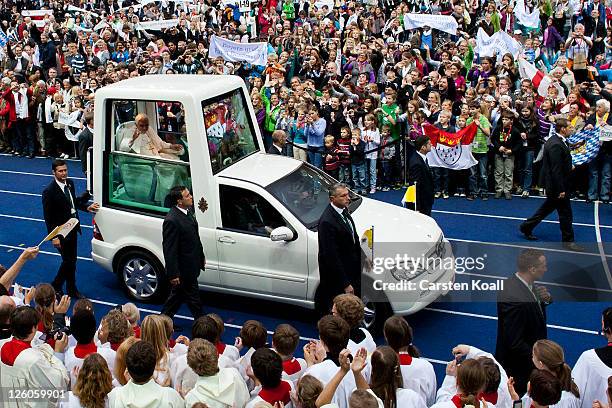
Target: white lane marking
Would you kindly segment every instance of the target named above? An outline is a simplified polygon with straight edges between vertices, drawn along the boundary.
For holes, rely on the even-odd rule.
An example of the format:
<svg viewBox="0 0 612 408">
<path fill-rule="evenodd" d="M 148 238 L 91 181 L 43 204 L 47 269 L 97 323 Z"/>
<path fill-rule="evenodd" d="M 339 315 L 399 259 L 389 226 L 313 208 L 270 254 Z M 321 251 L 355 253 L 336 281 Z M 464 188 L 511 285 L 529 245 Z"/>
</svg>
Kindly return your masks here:
<svg viewBox="0 0 612 408">
<path fill-rule="evenodd" d="M 0 248 L 5 248 L 13 250 L 20 250 L 24 251 L 25 247 L 14 246 L 10 245 L 0 244 Z M 40 253 L 48 255 L 57 256 L 62 256 L 58 253 L 51 252 L 45 251 L 39 251 Z M 77 259 L 88 261 L 93 261 L 93 259 L 92 258 L 77 256 Z"/>
<path fill-rule="evenodd" d="M 32 193 L 22 192 L 13 191 L 5 190 L 0 190 L 0 193 L 11 194 L 21 195 L 32 196 L 41 197 L 41 194 Z"/>
<path fill-rule="evenodd" d="M 48 157 L 45 157 L 35 156 L 35 160 L 36 159 L 50 160 L 52 158 Z M 78 159 L 63 159 L 61 160 L 75 162 L 80 162 L 80 160 Z M 6 156 L 13 157 L 13 155 L 8 153 L 1 153 L 0 156 Z"/>
<path fill-rule="evenodd" d="M 599 250 L 599 253 L 601 257 L 603 267 L 607 277 L 610 288 L 612 288 L 612 277 L 608 263 L 607 258 L 601 237 L 600 227 L 599 220 L 599 201 L 594 202 L 594 214 L 595 230 L 596 238 Z"/>
<path fill-rule="evenodd" d="M 53 175 L 51 174 L 38 173 L 24 172 L 8 170 L 0 170 L 1 173 L 15 174 L 26 175 L 36 176 L 53 177 Z M 86 180 L 86 178 L 82 177 L 74 177 L 70 176 L 69 178 L 73 180 Z"/>
<path fill-rule="evenodd" d="M 508 220 L 524 221 L 526 219 L 520 217 L 506 216 L 487 214 L 479 214 L 463 212 L 452 211 L 442 210 L 432 210 L 432 212 L 437 213 L 456 215 L 467 216 L 488 218 Z M 592 227 L 596 226 L 594 224 L 584 223 L 573 223 L 574 226 Z M 559 224 L 559 221 L 551 220 L 543 220 L 542 222 L 546 223 Z M 612 229 L 612 225 L 602 225 L 601 228 L 608 228 Z"/>
<path fill-rule="evenodd" d="M 480 241 L 476 240 L 471 240 L 454 238 L 446 237 L 449 241 L 481 244 L 497 246 L 506 247 L 525 249 L 538 249 L 544 251 L 556 252 L 577 255 L 585 255 L 601 257 L 601 253 L 584 252 L 578 252 L 567 250 L 551 248 L 531 246 L 514 244 Z M 612 255 L 604 255 L 609 258 L 612 258 Z"/>
<path fill-rule="evenodd" d="M 42 222 L 46 222 L 42 219 L 33 218 L 29 217 L 25 217 L 10 215 L 4 214 L 0 214 L 0 217 L 15 219 L 29 221 Z M 82 228 L 93 228 L 93 226 L 80 224 Z"/>
<path fill-rule="evenodd" d="M 491 316 L 466 312 L 455 311 L 435 308 L 426 307 L 424 310 L 461 316 L 491 320 L 495 320 L 499 319 L 495 316 Z M 547 324 L 547 327 L 550 328 L 567 331 L 588 334 L 596 335 L 600 336 L 598 331 L 576 328 L 559 325 Z"/>
<path fill-rule="evenodd" d="M 551 286 L 563 287 L 575 289 L 597 291 L 601 292 L 612 293 L 612 289 L 606 289 L 590 287 L 583 286 L 577 285 L 564 284 L 552 282 L 540 281 L 536 281 L 536 283 Z M 455 275 L 465 275 L 485 278 L 494 279 L 507 279 L 507 277 L 491 275 L 486 274 L 482 274 L 467 272 L 459 272 L 455 271 Z"/>
</svg>

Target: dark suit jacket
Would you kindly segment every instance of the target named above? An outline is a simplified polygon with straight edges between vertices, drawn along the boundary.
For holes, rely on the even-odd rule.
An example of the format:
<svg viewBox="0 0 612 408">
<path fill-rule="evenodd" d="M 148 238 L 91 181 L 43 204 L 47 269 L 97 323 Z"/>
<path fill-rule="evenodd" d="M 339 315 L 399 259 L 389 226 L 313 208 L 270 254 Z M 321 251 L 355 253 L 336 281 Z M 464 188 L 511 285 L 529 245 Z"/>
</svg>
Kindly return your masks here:
<svg viewBox="0 0 612 408">
<path fill-rule="evenodd" d="M 344 293 L 344 288 L 351 284 L 357 292 L 360 286 L 361 262 L 361 252 L 359 238 L 356 233 L 356 229 L 353 220 L 353 238 L 351 238 L 351 232 L 348 226 L 342 219 L 340 215 L 330 204 L 324 211 L 319 221 L 318 228 L 318 245 L 319 249 L 318 256 L 320 280 L 319 295 L 329 300 L 338 294 Z"/>
<path fill-rule="evenodd" d="M 543 151 L 542 168 L 540 176 L 540 181 L 546 191 L 547 196 L 557 198 L 562 191 L 569 195 L 570 189 L 570 174 L 572 170 L 572 161 L 570 151 L 566 144 L 560 138 L 557 134 L 553 134 L 545 143 L 543 147 Z"/>
<path fill-rule="evenodd" d="M 547 337 L 546 316 L 545 305 L 536 301 L 532 293 L 527 287 L 515 274 L 504 281 L 504 290 L 498 293 L 497 313 L 498 317 L 497 340 L 495 357 L 511 376 L 523 376 L 523 379 L 527 379 L 533 367 L 531 359 L 533 345 L 536 341 Z"/>
<path fill-rule="evenodd" d="M 201 270 L 205 263 L 205 257 L 199 235 L 197 222 L 188 215 L 185 214 L 174 205 L 164 219 L 162 232 L 163 236 L 163 250 L 166 267 L 167 278 L 171 280 L 179 276 L 182 281 L 192 282 L 196 282 Z"/>
<path fill-rule="evenodd" d="M 430 216 L 434 200 L 434 191 L 433 178 L 431 170 L 427 164 L 417 152 L 414 152 L 409 161 L 409 174 L 408 179 L 411 184 L 417 181 L 416 192 L 417 210 L 422 213 Z"/>
<path fill-rule="evenodd" d="M 282 155 L 280 151 L 273 145 L 271 145 L 268 149 L 267 153 L 269 154 L 278 155 Z"/>
<path fill-rule="evenodd" d="M 63 224 L 73 217 L 79 218 L 78 215 L 78 210 L 86 211 L 88 201 L 91 196 L 87 191 L 77 198 L 73 181 L 69 179 L 66 180 L 72 199 L 77 210 L 77 213 L 73 216 L 71 213 L 71 204 L 64 192 L 59 186 L 54 178 L 52 182 L 46 187 L 42 194 L 42 200 L 44 216 L 45 221 L 48 232 L 50 232 L 56 227 Z M 81 232 L 80 223 L 71 233 L 75 231 Z"/>
<path fill-rule="evenodd" d="M 78 147 L 79 145 L 79 155 L 83 172 L 86 172 L 87 168 L 87 152 L 89 147 L 93 146 L 93 134 L 86 125 L 85 127 L 79 136 Z"/>
</svg>

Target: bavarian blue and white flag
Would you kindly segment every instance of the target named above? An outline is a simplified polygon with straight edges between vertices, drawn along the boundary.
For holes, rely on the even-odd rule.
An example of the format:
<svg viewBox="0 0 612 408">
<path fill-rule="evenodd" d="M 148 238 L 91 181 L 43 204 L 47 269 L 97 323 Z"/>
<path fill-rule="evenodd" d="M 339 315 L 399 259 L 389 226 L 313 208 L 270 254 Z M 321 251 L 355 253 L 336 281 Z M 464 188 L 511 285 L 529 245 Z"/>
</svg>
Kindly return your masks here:
<svg viewBox="0 0 612 408">
<path fill-rule="evenodd" d="M 588 163 L 596 157 L 600 148 L 599 138 L 601 130 L 600 128 L 594 128 L 589 130 L 583 130 L 570 136 L 567 140 L 567 143 L 570 149 L 572 158 L 572 164 L 576 166 Z"/>
<path fill-rule="evenodd" d="M 7 44 L 9 40 L 8 36 L 4 33 L 4 31 L 0 29 L 0 47 L 4 47 Z"/>
</svg>

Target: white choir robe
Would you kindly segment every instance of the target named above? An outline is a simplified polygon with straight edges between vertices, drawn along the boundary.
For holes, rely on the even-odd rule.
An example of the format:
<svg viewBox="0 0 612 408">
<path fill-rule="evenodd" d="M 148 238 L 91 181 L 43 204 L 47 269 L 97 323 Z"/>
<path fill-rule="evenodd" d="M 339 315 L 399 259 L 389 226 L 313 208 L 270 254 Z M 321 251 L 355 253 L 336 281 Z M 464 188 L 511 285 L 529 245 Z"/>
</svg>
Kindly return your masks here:
<svg viewBox="0 0 612 408">
<path fill-rule="evenodd" d="M 258 394 L 262 391 L 261 385 L 255 388 L 256 393 L 251 393 L 252 397 L 244 407 L 245 408 L 254 408 L 258 406 L 258 404 L 267 402 L 272 405 L 274 405 L 275 400 L 267 401 Z M 279 385 L 279 388 L 283 387 L 287 387 L 289 393 L 288 398 L 290 394 L 295 389 L 293 385 L 290 381 L 281 380 L 281 385 Z M 289 398 L 289 402 L 284 404 L 284 408 L 293 408 L 293 404 Z"/>
<path fill-rule="evenodd" d="M 16 357 L 12 366 L 6 364 L 0 360 L 0 385 L 3 389 L 5 394 L 11 390 L 25 390 L 38 388 L 49 389 L 68 390 L 68 385 L 69 377 L 66 369 L 62 363 L 54 354 L 54 352 L 48 344 L 43 344 L 24 349 Z M 38 401 L 27 404 L 21 403 L 17 405 L 18 400 L 4 401 L 2 406 L 8 408 L 25 406 L 34 408 L 39 407 L 47 407 L 52 403 L 49 401 Z M 12 341 L 12 338 L 0 340 L 0 351 L 8 343 Z"/>
<path fill-rule="evenodd" d="M 203 402 L 210 408 L 224 408 L 228 406 L 243 407 L 249 401 L 250 397 L 246 384 L 241 375 L 236 368 L 230 367 L 225 368 L 220 368 L 218 373 L 213 376 L 205 377 L 198 377 L 194 387 L 185 395 L 185 403 L 187 408 L 191 408 L 196 402 Z"/>
<path fill-rule="evenodd" d="M 376 350 L 377 346 L 372 336 L 369 331 L 364 328 L 359 328 L 365 335 L 365 339 L 359 343 L 355 343 L 353 340 L 349 339 L 347 347 L 350 351 L 352 355 L 355 355 L 360 348 L 365 348 L 369 355 L 373 353 Z"/>
<path fill-rule="evenodd" d="M 68 399 L 64 401 L 60 401 L 59 408 L 82 408 L 79 398 L 70 391 L 68 394 Z M 105 402 L 105 408 L 108 408 L 108 399 L 106 399 Z"/>
<path fill-rule="evenodd" d="M 130 380 L 127 384 L 121 387 L 115 388 L 108 394 L 108 402 L 109 408 L 123 408 L 127 407 L 134 408 L 183 408 L 185 405 L 184 401 L 175 389 L 168 387 L 163 387 L 156 383 L 152 377 L 147 383 L 139 385 L 134 383 Z"/>
<path fill-rule="evenodd" d="M 457 407 L 452 400 L 448 400 L 446 401 L 436 402 L 435 404 L 428 408 L 457 408 Z M 484 408 L 496 408 L 496 406 L 486 401 L 482 401 L 484 402 Z M 481 408 L 483 408 L 482 406 L 481 404 Z M 526 408 L 528 407 L 523 407 Z"/>
<path fill-rule="evenodd" d="M 608 400 L 606 393 L 608 385 L 607 378 L 612 375 L 612 368 L 608 367 L 599 357 L 593 348 L 582 353 L 575 365 L 572 371 L 572 377 L 579 389 L 581 404 L 581 408 L 591 408 L 594 400 L 598 400 L 606 405 Z"/>
<path fill-rule="evenodd" d="M 507 382 L 508 378 L 504 369 L 495 359 L 492 355 L 473 346 L 469 346 L 470 350 L 466 356 L 466 359 L 476 359 L 480 357 L 488 357 L 492 359 L 498 367 L 500 371 L 500 383 L 497 390 L 497 404 L 488 403 L 499 408 L 512 408 L 513 402 L 507 388 Z M 456 377 L 446 375 L 440 388 L 437 393 L 436 402 L 450 401 L 453 396 L 457 394 Z"/>
<path fill-rule="evenodd" d="M 187 364 L 187 355 L 184 354 L 177 357 L 170 366 L 170 374 L 172 386 L 180 395 L 184 396 L 195 387 L 199 377 Z M 220 369 L 234 367 L 235 363 L 228 358 L 222 355 L 220 355 L 218 359 L 218 366 Z"/>
<path fill-rule="evenodd" d="M 311 375 L 323 383 L 325 387 L 340 369 L 332 360 L 324 360 L 323 362 L 313 365 L 306 370 L 303 375 Z M 339 385 L 333 397 L 332 402 L 336 404 L 341 408 L 349 408 L 349 398 L 356 386 L 355 380 L 353 375 L 346 375 Z"/>
<path fill-rule="evenodd" d="M 404 388 L 399 388 L 396 392 L 397 407 L 423 408 L 427 408 L 427 405 L 423 397 L 413 390 Z"/>
<path fill-rule="evenodd" d="M 305 360 L 301 358 L 297 358 L 293 357 L 291 360 L 283 361 L 283 369 L 282 378 L 287 381 L 291 382 L 294 387 L 297 387 L 297 383 L 306 369 L 308 368 L 307 364 Z"/>
<path fill-rule="evenodd" d="M 382 400 L 377 396 L 376 395 L 371 389 L 367 389 L 367 392 L 374 396 L 376 399 L 378 404 L 378 408 L 384 408 L 384 404 Z M 339 408 L 339 406 L 338 405 L 334 403 L 329 403 L 331 404 L 327 404 L 320 407 L 322 408 Z M 399 404 L 398 407 L 400 407 Z"/>
<path fill-rule="evenodd" d="M 251 365 L 251 357 L 256 350 L 251 347 L 245 354 L 245 355 L 240 358 L 236 361 L 235 366 L 243 376 L 250 393 L 256 387 L 252 379 L 248 377 L 247 373 L 249 368 Z"/>
<path fill-rule="evenodd" d="M 424 399 L 427 406 L 433 405 L 436 399 L 437 383 L 435 372 L 432 364 L 425 359 L 413 357 L 406 353 L 401 352 L 399 356 L 400 362 L 400 368 L 403 380 L 403 388 L 412 390 L 418 393 Z"/>
<path fill-rule="evenodd" d="M 438 408 L 448 408 L 455 407 L 455 405 L 452 401 L 452 399 L 457 393 L 456 381 L 456 377 L 452 376 L 446 375 L 443 381 L 443 383 L 438 391 L 436 399 L 436 403 L 429 408 L 437 407 Z M 497 406 L 487 401 L 485 401 L 488 407 L 495 407 Z"/>
<path fill-rule="evenodd" d="M 580 408 L 580 400 L 575 395 L 568 391 L 562 391 L 561 398 L 557 404 L 551 405 L 550 404 L 549 408 Z M 523 408 L 528 408 L 532 406 L 532 400 L 526 393 L 522 398 Z"/>
<path fill-rule="evenodd" d="M 73 390 L 76 384 L 77 376 L 76 370 L 82 368 L 84 358 L 80 358 L 75 355 L 76 347 L 70 347 L 65 351 L 64 364 L 69 374 L 70 378 L 71 389 Z M 114 378 L 114 368 L 116 352 L 110 348 L 96 347 L 95 351 L 92 350 L 91 353 L 99 353 L 105 360 L 111 373 Z"/>
<path fill-rule="evenodd" d="M 217 350 L 219 354 L 224 356 L 235 362 L 239 360 L 240 358 L 240 354 L 239 350 L 235 346 L 222 343 L 217 343 L 216 346 Z"/>
</svg>

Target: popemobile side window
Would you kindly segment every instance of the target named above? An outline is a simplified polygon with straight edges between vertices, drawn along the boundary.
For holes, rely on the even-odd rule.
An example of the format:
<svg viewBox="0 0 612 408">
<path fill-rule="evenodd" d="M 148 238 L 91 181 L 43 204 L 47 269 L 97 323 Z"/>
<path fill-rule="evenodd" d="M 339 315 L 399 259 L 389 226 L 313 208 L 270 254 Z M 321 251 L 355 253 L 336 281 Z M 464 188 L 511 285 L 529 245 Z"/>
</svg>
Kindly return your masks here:
<svg viewBox="0 0 612 408">
<path fill-rule="evenodd" d="M 111 122 L 107 128 L 109 152 L 105 186 L 107 186 L 105 197 L 110 205 L 115 205 L 124 208 L 161 214 L 165 214 L 172 205 L 166 201 L 171 187 L 181 185 L 191 188 L 191 180 L 189 162 L 189 150 L 186 132 L 184 108 L 181 103 L 169 101 L 133 101 L 113 100 L 111 108 Z"/>
<path fill-rule="evenodd" d="M 247 156 L 258 151 L 259 146 L 242 87 L 224 94 L 202 102 L 202 107 L 208 147 L 213 175 Z"/>
<path fill-rule="evenodd" d="M 279 212 L 265 199 L 258 194 L 246 189 L 224 185 L 220 185 L 220 204 L 223 228 L 243 232 L 270 237 L 271 232 L 276 228 L 289 225 Z"/>
</svg>

